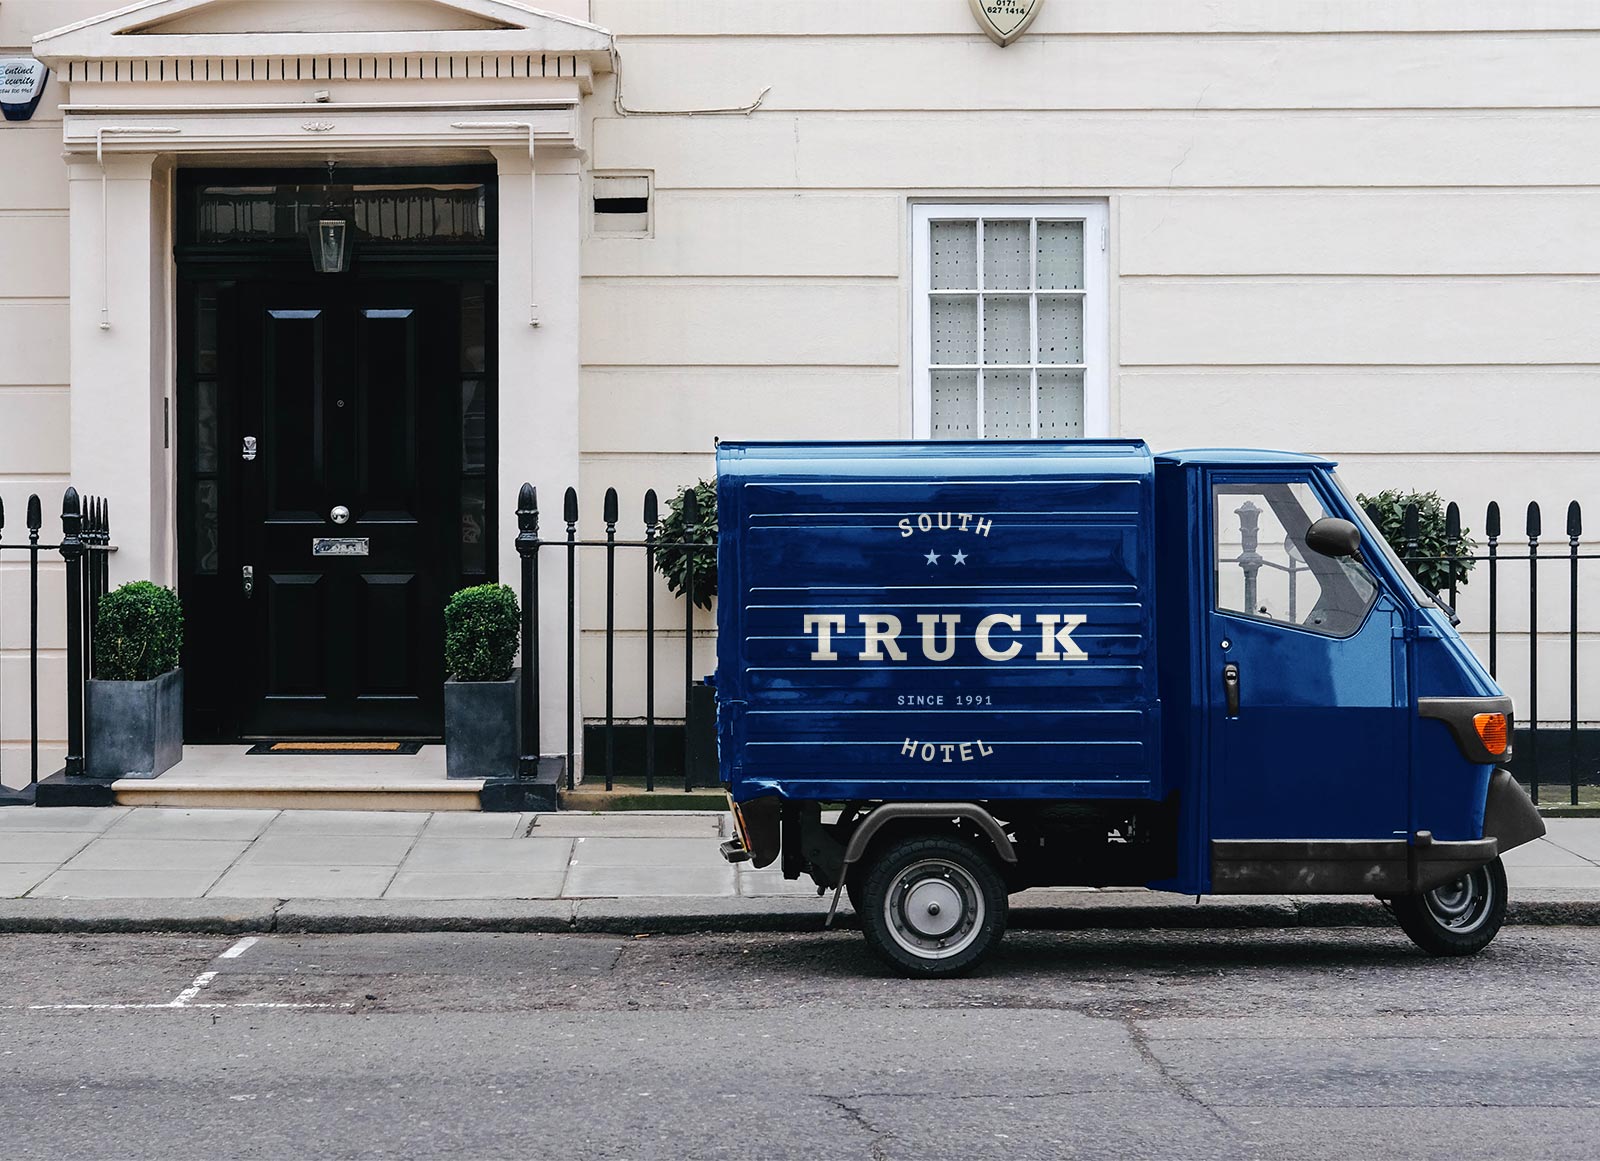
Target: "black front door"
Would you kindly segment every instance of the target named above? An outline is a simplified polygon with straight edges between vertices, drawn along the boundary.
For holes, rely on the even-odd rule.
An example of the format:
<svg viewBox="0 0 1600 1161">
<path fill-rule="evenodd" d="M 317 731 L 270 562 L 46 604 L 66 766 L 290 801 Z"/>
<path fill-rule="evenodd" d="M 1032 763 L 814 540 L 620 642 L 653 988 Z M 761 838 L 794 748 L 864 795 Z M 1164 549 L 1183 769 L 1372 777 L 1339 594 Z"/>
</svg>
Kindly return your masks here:
<svg viewBox="0 0 1600 1161">
<path fill-rule="evenodd" d="M 238 511 L 241 550 L 242 638 L 256 662 L 246 669 L 239 726 L 244 735 L 326 734 L 357 735 L 432 734 L 439 716 L 442 582 L 437 563 L 445 555 L 449 505 L 440 436 L 447 428 L 442 387 L 454 377 L 453 313 L 436 283 L 326 279 L 246 285 L 238 291 L 238 412 L 243 466 Z"/>
<path fill-rule="evenodd" d="M 442 604 L 456 588 L 494 579 L 495 333 L 494 184 L 490 169 L 340 170 L 331 183 L 326 171 L 183 171 L 178 177 L 176 458 L 179 591 L 185 607 L 186 740 L 221 741 L 260 736 L 437 737 L 442 731 Z M 306 227 L 330 212 L 348 223 L 352 235 L 350 268 L 342 273 L 313 273 Z"/>
</svg>

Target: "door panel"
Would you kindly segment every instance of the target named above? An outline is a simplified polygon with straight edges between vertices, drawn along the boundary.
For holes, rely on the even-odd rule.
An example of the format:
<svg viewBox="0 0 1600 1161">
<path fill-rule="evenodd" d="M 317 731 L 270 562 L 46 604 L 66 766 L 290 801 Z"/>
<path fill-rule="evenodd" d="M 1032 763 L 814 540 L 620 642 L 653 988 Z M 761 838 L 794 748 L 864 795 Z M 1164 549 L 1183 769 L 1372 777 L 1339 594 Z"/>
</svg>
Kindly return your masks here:
<svg viewBox="0 0 1600 1161">
<path fill-rule="evenodd" d="M 455 397 L 455 326 L 448 289 L 433 283 L 347 279 L 249 285 L 240 292 L 240 340 L 245 356 L 238 403 L 247 427 L 262 431 L 255 460 L 244 464 L 239 516 L 242 559 L 265 581 L 259 599 L 243 597 L 242 618 L 258 659 L 239 708 L 241 734 L 437 735 L 441 710 L 441 604 L 455 573 L 446 549 L 460 494 L 443 452 L 454 433 L 447 411 Z M 313 551 L 324 540 L 346 552 L 330 556 Z"/>
<path fill-rule="evenodd" d="M 358 446 L 354 484 L 364 519 L 416 521 L 417 517 L 420 455 L 417 443 L 418 395 L 418 312 L 411 308 L 363 308 L 356 318 L 357 379 L 354 416 Z"/>
<path fill-rule="evenodd" d="M 411 635 L 392 631 L 393 625 L 415 623 L 421 611 L 417 597 L 422 584 L 414 574 L 362 574 L 359 594 L 362 635 L 357 654 L 360 659 L 360 690 L 365 695 L 401 696 L 414 688 L 419 678 L 417 653 Z"/>
<path fill-rule="evenodd" d="M 267 519 L 315 519 L 315 503 L 325 490 L 324 378 L 327 371 L 324 331 L 327 319 L 323 308 L 267 308 L 262 313 L 261 367 L 259 411 L 246 433 L 259 432 L 258 446 L 272 451 L 260 459 L 265 482 L 264 513 Z M 289 300 L 304 301 L 298 294 Z"/>
<path fill-rule="evenodd" d="M 1359 564 L 1322 557 L 1303 545 L 1305 528 L 1326 512 L 1308 477 L 1281 476 L 1270 478 L 1223 477 L 1212 481 L 1212 596 L 1207 638 L 1208 708 L 1211 736 L 1211 838 L 1216 839 L 1396 839 L 1407 834 L 1409 781 L 1403 625 L 1400 609 Z M 1237 680 L 1237 713 L 1229 712 L 1228 668 Z"/>
</svg>

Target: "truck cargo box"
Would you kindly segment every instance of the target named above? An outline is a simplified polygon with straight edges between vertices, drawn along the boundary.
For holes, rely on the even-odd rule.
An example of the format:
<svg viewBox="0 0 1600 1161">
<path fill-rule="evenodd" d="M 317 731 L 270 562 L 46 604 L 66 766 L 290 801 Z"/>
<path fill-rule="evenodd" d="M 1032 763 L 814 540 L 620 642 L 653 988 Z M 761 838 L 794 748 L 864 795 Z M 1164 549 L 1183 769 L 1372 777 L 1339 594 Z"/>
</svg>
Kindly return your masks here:
<svg viewBox="0 0 1600 1161">
<path fill-rule="evenodd" d="M 775 792 L 792 800 L 1162 798 L 1154 603 L 1153 457 L 1141 440 L 989 443 L 722 444 L 718 450 L 719 586 L 719 745 L 722 776 L 738 802 Z"/>
</svg>

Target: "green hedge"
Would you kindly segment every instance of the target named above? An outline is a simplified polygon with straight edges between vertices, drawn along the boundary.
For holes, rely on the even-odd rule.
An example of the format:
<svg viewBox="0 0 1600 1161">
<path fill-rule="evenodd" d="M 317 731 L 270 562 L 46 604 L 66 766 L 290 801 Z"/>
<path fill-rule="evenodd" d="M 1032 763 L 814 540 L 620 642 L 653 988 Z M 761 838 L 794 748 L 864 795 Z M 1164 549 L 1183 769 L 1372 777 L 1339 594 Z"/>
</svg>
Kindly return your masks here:
<svg viewBox="0 0 1600 1161">
<path fill-rule="evenodd" d="M 1419 558 L 1443 558 L 1469 556 L 1477 550 L 1477 543 L 1463 526 L 1460 539 L 1452 548 L 1445 535 L 1446 523 L 1445 504 L 1437 492 L 1403 492 L 1398 489 L 1389 489 L 1372 495 L 1358 494 L 1357 500 L 1373 519 L 1386 540 L 1398 555 L 1404 558 L 1407 548 L 1404 530 L 1404 510 L 1409 505 L 1416 505 L 1418 512 L 1418 538 L 1416 553 Z M 1408 566 L 1418 581 L 1435 594 L 1448 590 L 1453 577 L 1458 586 L 1465 586 L 1476 561 L 1459 559 L 1419 559 L 1408 562 Z"/>
<path fill-rule="evenodd" d="M 656 554 L 657 568 L 675 595 L 683 596 L 688 582 L 689 560 L 693 557 L 693 601 L 698 607 L 710 609 L 717 592 L 717 506 L 715 481 L 701 480 L 678 491 L 669 501 L 669 512 L 662 521 L 659 535 L 662 543 Z M 698 509 L 698 518 L 690 538 L 684 521 L 683 508 L 685 497 L 691 491 L 695 493 Z"/>
<path fill-rule="evenodd" d="M 178 667 L 183 638 L 183 613 L 180 600 L 173 591 L 148 581 L 135 581 L 124 584 L 100 598 L 94 632 L 94 676 L 100 680 L 131 681 L 150 680 Z"/>
<path fill-rule="evenodd" d="M 520 612 L 516 593 L 504 584 L 486 584 L 459 590 L 445 606 L 445 671 L 460 681 L 500 681 L 510 677 L 520 635 Z"/>
</svg>

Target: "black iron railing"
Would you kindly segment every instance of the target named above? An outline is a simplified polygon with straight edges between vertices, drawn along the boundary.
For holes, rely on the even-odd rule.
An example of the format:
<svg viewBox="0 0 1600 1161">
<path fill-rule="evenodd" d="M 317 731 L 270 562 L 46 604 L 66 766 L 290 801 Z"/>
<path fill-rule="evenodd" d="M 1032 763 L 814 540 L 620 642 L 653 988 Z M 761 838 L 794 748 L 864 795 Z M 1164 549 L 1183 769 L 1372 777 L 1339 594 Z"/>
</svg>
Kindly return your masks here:
<svg viewBox="0 0 1600 1161">
<path fill-rule="evenodd" d="M 42 554 L 57 553 L 64 563 L 65 585 L 64 647 L 66 682 L 66 773 L 81 776 L 85 767 L 85 683 L 93 671 L 93 625 L 100 600 L 107 590 L 109 555 L 116 550 L 111 543 L 108 503 L 99 497 L 83 496 L 70 486 L 64 494 L 61 517 L 62 531 L 59 543 L 42 542 L 43 508 L 36 493 L 27 497 L 23 538 L 7 542 L 4 506 L 0 503 L 0 563 L 10 554 L 24 556 L 28 609 L 27 717 L 26 740 L 29 786 L 39 781 L 41 740 L 40 709 L 43 696 L 40 685 L 41 628 L 40 595 Z M 4 768 L 0 766 L 0 786 L 6 785 Z M 0 699 L 12 694 L 0 687 Z"/>
<path fill-rule="evenodd" d="M 642 538 L 619 538 L 620 508 L 617 490 L 608 487 L 602 500 L 603 539 L 579 538 L 579 501 L 576 489 L 566 488 L 562 504 L 563 538 L 542 540 L 536 489 L 525 483 L 519 492 L 517 508 L 524 649 L 521 656 L 522 704 L 521 769 L 529 777 L 537 768 L 541 723 L 541 676 L 539 663 L 540 553 L 560 553 L 565 572 L 565 779 L 568 790 L 576 788 L 579 745 L 577 705 L 581 630 L 578 607 L 578 558 L 585 551 L 604 553 L 604 714 L 581 725 L 600 747 L 599 771 L 608 791 L 617 788 L 620 719 L 617 710 L 617 589 L 619 566 L 641 570 L 644 577 L 643 721 L 630 720 L 629 728 L 640 727 L 643 789 L 649 793 L 658 789 L 659 737 L 665 726 L 656 706 L 658 554 L 664 549 L 682 549 L 686 563 L 685 594 L 694 593 L 697 560 L 714 559 L 715 547 L 694 539 L 703 528 L 694 490 L 686 492 L 682 510 L 684 541 L 663 541 L 659 502 L 654 489 L 644 493 L 641 516 Z M 694 680 L 695 603 L 685 596 L 682 622 L 684 714 L 682 721 L 682 790 L 690 791 L 716 780 L 714 756 L 696 729 L 696 708 L 709 704 Z"/>
<path fill-rule="evenodd" d="M 1443 554 L 1423 554 L 1420 512 L 1415 504 L 1407 505 L 1403 513 L 1401 556 L 1409 567 L 1440 563 L 1447 566 L 1448 583 L 1439 596 L 1455 614 L 1460 604 L 1460 564 L 1484 565 L 1487 580 L 1483 629 L 1463 618 L 1462 631 L 1473 636 L 1486 635 L 1485 661 L 1490 673 L 1505 684 L 1501 671 L 1504 638 L 1522 636 L 1528 665 L 1525 690 L 1512 689 L 1521 726 L 1512 768 L 1538 802 L 1542 780 L 1541 765 L 1562 761 L 1571 805 L 1579 804 L 1579 785 L 1594 783 L 1600 762 L 1600 738 L 1593 729 L 1585 730 L 1580 693 L 1583 629 L 1580 619 L 1580 591 L 1590 562 L 1600 560 L 1600 552 L 1584 551 L 1581 505 L 1575 500 L 1566 505 L 1565 545 L 1541 554 L 1544 533 L 1540 504 L 1528 503 L 1521 537 L 1505 533 L 1500 504 L 1491 501 L 1485 510 L 1483 552 L 1466 552 L 1459 506 L 1453 502 L 1446 506 Z M 1541 637 L 1565 637 L 1567 700 L 1566 719 L 1541 716 L 1540 663 Z M 1507 567 L 1518 568 L 1526 564 L 1527 629 L 1507 631 L 1503 624 L 1502 607 Z M 1548 627 L 1540 619 L 1540 562 L 1565 572 L 1565 618 L 1557 611 Z M 1600 639 L 1600 629 L 1589 635 Z"/>
</svg>

